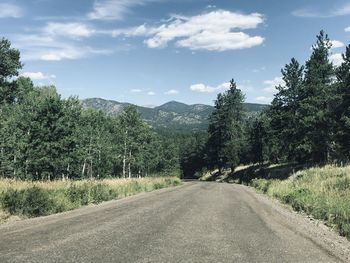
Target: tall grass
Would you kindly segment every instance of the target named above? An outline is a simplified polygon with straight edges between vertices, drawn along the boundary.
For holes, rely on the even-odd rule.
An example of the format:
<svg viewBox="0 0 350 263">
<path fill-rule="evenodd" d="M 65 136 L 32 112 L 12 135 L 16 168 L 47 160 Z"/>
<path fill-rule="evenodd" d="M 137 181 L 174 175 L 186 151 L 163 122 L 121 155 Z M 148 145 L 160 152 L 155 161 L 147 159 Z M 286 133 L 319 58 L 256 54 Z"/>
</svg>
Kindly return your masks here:
<svg viewBox="0 0 350 263">
<path fill-rule="evenodd" d="M 98 180 L 68 181 L 36 182 L 4 179 L 0 179 L 0 208 L 10 214 L 28 217 L 32 217 L 52 214 L 69 210 L 93 203 L 97 204 L 104 201 L 121 198 L 142 192 L 146 192 L 166 187 L 178 185 L 182 182 L 177 177 L 149 177 L 151 178 L 129 179 L 114 179 Z"/>
<path fill-rule="evenodd" d="M 256 188 L 273 197 L 277 198 L 283 202 L 291 205 L 296 210 L 305 212 L 313 216 L 314 218 L 324 220 L 327 224 L 336 228 L 340 234 L 350 239 L 350 166 L 344 167 L 327 166 L 320 168 L 312 168 L 299 171 L 294 174 L 285 180 L 269 179 L 253 179 L 250 184 Z"/>
</svg>

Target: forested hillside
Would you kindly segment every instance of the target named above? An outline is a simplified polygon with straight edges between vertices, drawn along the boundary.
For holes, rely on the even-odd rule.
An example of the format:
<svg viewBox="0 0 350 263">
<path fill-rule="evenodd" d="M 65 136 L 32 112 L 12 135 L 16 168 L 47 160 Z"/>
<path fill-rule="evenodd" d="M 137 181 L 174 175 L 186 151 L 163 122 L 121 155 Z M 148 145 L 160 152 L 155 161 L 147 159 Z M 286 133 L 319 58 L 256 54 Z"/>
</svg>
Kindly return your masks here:
<svg viewBox="0 0 350 263">
<path fill-rule="evenodd" d="M 170 129 L 174 131 L 183 132 L 206 131 L 209 124 L 208 116 L 213 112 L 214 107 L 209 105 L 199 104 L 188 105 L 186 104 L 174 101 L 170 101 L 160 106 L 152 108 L 143 107 L 134 105 L 141 115 L 142 119 L 152 126 L 158 129 Z M 101 110 L 110 116 L 119 116 L 125 108 L 132 104 L 126 103 L 122 103 L 111 100 L 106 100 L 99 98 L 91 98 L 89 99 L 82 100 L 83 107 L 96 109 L 97 110 Z M 247 116 L 255 115 L 262 111 L 267 105 L 248 103 L 244 103 L 244 109 L 247 113 Z"/>
</svg>

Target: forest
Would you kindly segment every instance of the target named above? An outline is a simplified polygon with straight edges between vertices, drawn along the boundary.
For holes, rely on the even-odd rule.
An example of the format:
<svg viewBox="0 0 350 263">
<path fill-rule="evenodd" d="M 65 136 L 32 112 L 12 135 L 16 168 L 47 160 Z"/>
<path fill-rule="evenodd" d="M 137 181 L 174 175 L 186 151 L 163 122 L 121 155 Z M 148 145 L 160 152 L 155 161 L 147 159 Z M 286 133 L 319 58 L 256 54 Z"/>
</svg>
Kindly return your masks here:
<svg viewBox="0 0 350 263">
<path fill-rule="evenodd" d="M 0 43 L 0 177 L 36 180 L 101 178 L 112 177 L 140 177 L 152 175 L 172 175 L 181 173 L 184 178 L 197 177 L 209 170 L 235 169 L 239 164 L 261 163 L 277 163 L 290 162 L 315 164 L 338 163 L 347 163 L 350 157 L 350 92 L 350 45 L 346 48 L 342 65 L 335 67 L 330 60 L 331 41 L 325 31 L 320 31 L 309 58 L 303 65 L 294 58 L 281 70 L 285 85 L 277 86 L 272 103 L 259 114 L 247 115 L 243 108 L 245 96 L 232 79 L 229 91 L 218 94 L 215 104 L 215 108 L 209 118 L 209 126 L 207 132 L 197 132 L 190 135 L 155 129 L 144 122 L 134 106 L 128 107 L 119 117 L 111 117 L 101 111 L 83 108 L 78 98 L 74 97 L 63 99 L 57 92 L 55 86 L 44 86 L 36 87 L 30 79 L 18 75 L 22 65 L 19 51 L 11 47 L 10 41 L 3 38 Z"/>
<path fill-rule="evenodd" d="M 345 164 L 349 161 L 350 153 L 350 45 L 346 47 L 346 52 L 342 55 L 343 61 L 341 65 L 337 67 L 330 60 L 331 41 L 325 32 L 321 31 L 317 37 L 316 43 L 312 46 L 311 57 L 303 64 L 294 58 L 280 70 L 285 84 L 276 87 L 276 93 L 270 106 L 263 110 L 259 115 L 247 117 L 242 109 L 242 104 L 246 98 L 233 79 L 229 90 L 218 95 L 215 104 L 215 109 L 209 120 L 208 132 L 200 135 L 194 135 L 183 149 L 180 164 L 185 177 L 200 176 L 204 171 L 218 169 L 219 173 L 224 169 L 229 169 L 233 172 L 239 164 L 291 163 L 315 165 L 334 164 Z"/>
<path fill-rule="evenodd" d="M 77 179 L 114 177 L 130 178 L 152 175 L 175 175 L 179 174 L 177 137 L 159 134 L 142 120 L 135 108 L 130 106 L 117 118 L 108 117 L 104 112 L 83 108 L 77 97 L 62 99 L 54 86 L 44 86 L 36 87 L 30 79 L 22 76 L 17 77 L 22 66 L 19 51 L 11 47 L 10 41 L 3 38 L 0 42 L 0 177 L 34 180 Z"/>
</svg>

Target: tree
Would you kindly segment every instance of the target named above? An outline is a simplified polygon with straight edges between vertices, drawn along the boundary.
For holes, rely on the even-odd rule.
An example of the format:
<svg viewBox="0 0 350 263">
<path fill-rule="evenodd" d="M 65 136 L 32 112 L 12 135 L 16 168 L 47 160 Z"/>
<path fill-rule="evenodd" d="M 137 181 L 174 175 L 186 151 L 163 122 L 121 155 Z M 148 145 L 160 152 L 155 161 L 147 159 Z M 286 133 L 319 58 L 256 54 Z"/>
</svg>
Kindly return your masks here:
<svg viewBox="0 0 350 263">
<path fill-rule="evenodd" d="M 248 135 L 247 142 L 248 140 L 247 146 L 249 150 L 247 151 L 248 156 L 246 159 L 253 163 L 257 163 L 262 164 L 266 158 L 266 149 L 267 145 L 266 143 L 267 137 L 267 133 L 264 121 L 264 117 L 261 113 L 261 115 L 253 119 L 248 129 Z"/>
<path fill-rule="evenodd" d="M 329 59 L 329 51 L 332 46 L 327 34 L 322 30 L 317 37 L 317 41 L 312 50 L 313 50 L 310 59 L 306 62 L 305 73 L 305 78 L 303 88 L 300 95 L 300 100 L 301 130 L 302 138 L 300 138 L 300 148 L 304 153 L 304 160 L 309 159 L 314 162 L 318 163 L 328 161 L 330 155 L 331 133 L 333 122 L 331 115 L 331 110 L 330 106 L 334 92 L 333 91 L 334 71 L 333 66 Z"/>
<path fill-rule="evenodd" d="M 346 47 L 346 51 L 343 55 L 343 62 L 340 66 L 336 71 L 337 82 L 337 100 L 333 108 L 334 110 L 334 117 L 335 115 L 337 125 L 334 126 L 334 130 L 336 145 L 337 158 L 342 160 L 350 158 L 350 45 Z"/>
<path fill-rule="evenodd" d="M 221 173 L 222 168 L 229 167 L 233 170 L 240 162 L 240 157 L 244 140 L 243 120 L 244 116 L 243 104 L 244 96 L 239 88 L 238 89 L 233 79 L 230 82 L 230 89 L 223 94 L 219 94 L 215 103 L 215 107 L 213 112 L 209 118 L 210 122 L 208 130 L 209 135 L 208 146 L 209 166 L 218 167 Z"/>
<path fill-rule="evenodd" d="M 11 42 L 3 37 L 0 41 L 0 105 L 4 103 L 11 103 L 14 101 L 16 94 L 16 85 L 14 85 L 14 81 L 10 81 L 10 78 L 18 76 L 18 70 L 22 68 L 22 65 L 20 61 L 20 53 L 18 50 L 11 48 Z"/>
<path fill-rule="evenodd" d="M 290 63 L 285 65 L 285 66 L 281 71 L 284 84 L 276 87 L 277 91 L 271 104 L 267 111 L 267 115 L 269 122 L 269 133 L 268 138 L 269 142 L 268 146 L 270 149 L 270 161 L 277 162 L 282 159 L 287 160 L 300 159 L 298 149 L 301 134 L 299 129 L 300 125 L 299 123 L 300 113 L 300 99 L 303 86 L 303 73 L 304 67 L 300 65 L 296 59 L 292 58 Z"/>
</svg>

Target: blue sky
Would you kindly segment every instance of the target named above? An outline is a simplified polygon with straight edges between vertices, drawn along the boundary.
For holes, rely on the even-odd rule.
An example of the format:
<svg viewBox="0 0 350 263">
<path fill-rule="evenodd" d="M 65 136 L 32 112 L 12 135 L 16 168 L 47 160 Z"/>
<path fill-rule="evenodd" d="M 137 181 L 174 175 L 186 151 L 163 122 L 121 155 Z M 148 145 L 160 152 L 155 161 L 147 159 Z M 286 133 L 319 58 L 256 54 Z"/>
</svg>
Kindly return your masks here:
<svg viewBox="0 0 350 263">
<path fill-rule="evenodd" d="M 32 78 L 37 85 L 54 84 L 63 97 L 77 95 L 81 98 L 97 97 L 134 103 L 141 105 L 159 105 L 172 99 L 190 104 L 197 103 L 212 104 L 218 92 L 225 90 L 230 79 L 234 78 L 245 94 L 247 102 L 269 103 L 275 91 L 274 85 L 281 83 L 280 70 L 293 56 L 303 63 L 309 57 L 316 36 L 321 29 L 325 30 L 334 42 L 331 58 L 338 65 L 341 61 L 341 54 L 350 42 L 350 1 L 302 0 L 287 1 L 275 0 L 227 0 L 219 1 L 197 0 L 0 0 L 0 35 L 9 39 L 15 47 L 21 51 L 24 67 L 21 74 Z"/>
</svg>

